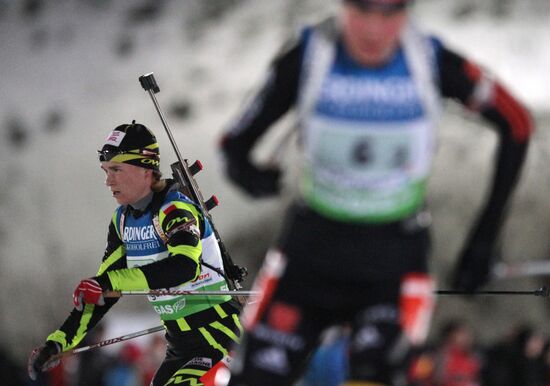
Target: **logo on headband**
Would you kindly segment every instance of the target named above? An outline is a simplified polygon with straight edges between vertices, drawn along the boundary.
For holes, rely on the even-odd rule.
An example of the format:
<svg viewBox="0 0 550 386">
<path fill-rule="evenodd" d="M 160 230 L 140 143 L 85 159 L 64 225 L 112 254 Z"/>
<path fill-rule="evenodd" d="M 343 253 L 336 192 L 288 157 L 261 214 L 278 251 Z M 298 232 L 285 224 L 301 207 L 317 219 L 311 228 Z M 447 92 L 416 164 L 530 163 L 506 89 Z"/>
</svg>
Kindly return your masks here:
<svg viewBox="0 0 550 386">
<path fill-rule="evenodd" d="M 119 147 L 122 141 L 126 134 L 125 132 L 115 130 L 110 133 L 106 139 L 106 145 L 111 145 L 117 147 Z"/>
</svg>

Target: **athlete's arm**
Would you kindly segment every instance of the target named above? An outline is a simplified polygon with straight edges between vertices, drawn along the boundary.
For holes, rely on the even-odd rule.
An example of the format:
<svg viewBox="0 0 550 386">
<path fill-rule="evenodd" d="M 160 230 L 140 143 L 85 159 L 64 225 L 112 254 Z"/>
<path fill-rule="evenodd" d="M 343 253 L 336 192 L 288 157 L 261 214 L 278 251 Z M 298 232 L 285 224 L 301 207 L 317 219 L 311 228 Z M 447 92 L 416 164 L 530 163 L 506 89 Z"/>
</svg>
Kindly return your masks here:
<svg viewBox="0 0 550 386">
<path fill-rule="evenodd" d="M 472 229 L 461 257 L 462 268 L 463 274 L 455 277 L 455 286 L 473 290 L 487 280 L 488 261 L 503 220 L 507 203 L 514 188 L 526 155 L 530 138 L 534 129 L 529 112 L 505 87 L 474 63 L 445 48 L 441 48 L 438 56 L 439 64 L 439 76 L 442 95 L 457 100 L 471 110 L 477 113 L 496 130 L 498 137 L 498 148 L 496 153 L 494 173 L 486 200 Z M 475 259 L 483 266 L 476 268 L 472 266 Z M 476 277 L 468 277 L 469 273 Z"/>
<path fill-rule="evenodd" d="M 280 171 L 272 166 L 263 168 L 253 164 L 250 159 L 250 153 L 256 142 L 268 129 L 271 125 L 288 111 L 296 103 L 303 50 L 302 44 L 296 43 L 287 47 L 273 62 L 270 68 L 267 79 L 261 88 L 250 101 L 242 114 L 223 136 L 220 145 L 224 156 L 227 175 L 235 184 L 251 195 L 257 197 L 268 196 L 278 192 Z"/>
<path fill-rule="evenodd" d="M 97 280 L 105 291 L 124 291 L 158 289 L 173 287 L 177 286 L 197 278 L 200 273 L 200 259 L 202 251 L 202 245 L 200 237 L 201 216 L 195 206 L 189 203 L 181 201 L 170 201 L 159 210 L 159 222 L 168 239 L 166 246 L 169 253 L 168 257 L 156 262 L 138 267 L 109 270 L 98 276 Z"/>
<path fill-rule="evenodd" d="M 228 157 L 237 158 L 247 158 L 250 151 L 256 142 L 274 122 L 287 112 L 296 103 L 303 48 L 301 44 L 296 43 L 285 48 L 273 61 L 270 67 L 267 78 L 263 85 L 253 97 L 239 117 L 229 128 L 222 138 L 221 143 L 222 150 Z"/>
<path fill-rule="evenodd" d="M 443 95 L 457 99 L 471 110 L 477 112 L 497 130 L 499 140 L 495 172 L 487 201 L 479 221 L 485 231 L 493 235 L 497 230 L 508 198 L 514 186 L 525 157 L 530 137 L 533 131 L 533 124 L 529 112 L 519 101 L 515 99 L 505 87 L 486 73 L 477 65 L 446 49 L 442 49 L 440 57 L 440 76 Z"/>
<path fill-rule="evenodd" d="M 59 329 L 50 334 L 46 339 L 59 343 L 63 351 L 69 350 L 79 344 L 89 330 L 93 328 L 102 318 L 107 312 L 118 300 L 118 298 L 105 298 L 105 305 L 101 306 L 87 303 L 81 311 L 74 308 L 68 317 Z M 98 274 L 101 274 L 107 271 L 118 269 L 126 266 L 126 257 L 121 239 L 119 238 L 113 219 L 109 226 L 107 246 L 103 258 Z"/>
</svg>

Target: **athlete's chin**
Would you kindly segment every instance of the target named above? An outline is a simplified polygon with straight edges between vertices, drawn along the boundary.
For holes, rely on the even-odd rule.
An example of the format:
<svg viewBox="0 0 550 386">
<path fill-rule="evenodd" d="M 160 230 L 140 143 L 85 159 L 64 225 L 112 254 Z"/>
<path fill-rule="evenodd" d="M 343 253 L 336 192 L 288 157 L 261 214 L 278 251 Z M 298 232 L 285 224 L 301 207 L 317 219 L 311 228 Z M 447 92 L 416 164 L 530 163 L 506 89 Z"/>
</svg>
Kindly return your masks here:
<svg viewBox="0 0 550 386">
<path fill-rule="evenodd" d="M 367 66 L 379 66 L 385 64 L 388 60 L 391 54 L 391 50 L 385 45 L 375 44 L 364 44 L 362 45 L 357 45 L 351 53 L 355 60 L 361 64 Z"/>
<path fill-rule="evenodd" d="M 120 193 L 113 193 L 113 197 L 119 205 L 128 205 L 128 200 L 123 197 L 125 196 L 121 196 Z"/>
<path fill-rule="evenodd" d="M 388 58 L 385 52 L 380 50 L 374 50 L 364 50 L 358 53 L 356 58 L 362 65 L 375 67 L 385 64 Z"/>
</svg>

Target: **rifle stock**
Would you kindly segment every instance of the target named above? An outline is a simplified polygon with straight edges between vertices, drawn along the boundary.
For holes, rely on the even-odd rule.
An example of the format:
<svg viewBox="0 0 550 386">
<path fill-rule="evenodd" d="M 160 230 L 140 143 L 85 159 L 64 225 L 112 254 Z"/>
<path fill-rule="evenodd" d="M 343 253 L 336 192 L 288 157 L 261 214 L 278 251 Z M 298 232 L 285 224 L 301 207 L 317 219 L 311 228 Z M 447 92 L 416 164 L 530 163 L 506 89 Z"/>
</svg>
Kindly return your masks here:
<svg viewBox="0 0 550 386">
<path fill-rule="evenodd" d="M 202 170 L 202 164 L 198 160 L 194 163 L 189 165 L 186 159 L 183 159 L 176 144 L 160 106 L 155 96 L 160 90 L 152 72 L 139 77 L 139 81 L 145 91 L 147 91 L 151 98 L 163 125 L 177 157 L 177 161 L 171 165 L 173 179 L 178 183 L 182 192 L 192 199 L 201 209 L 205 217 L 209 222 L 218 244 L 221 253 L 225 274 L 221 273 L 226 279 L 231 290 L 237 290 L 241 288 L 241 283 L 248 273 L 246 268 L 236 265 L 233 261 L 219 235 L 209 211 L 218 204 L 217 197 L 213 196 L 205 201 L 194 177 L 195 174 Z M 243 299 L 238 299 L 242 303 Z"/>
</svg>

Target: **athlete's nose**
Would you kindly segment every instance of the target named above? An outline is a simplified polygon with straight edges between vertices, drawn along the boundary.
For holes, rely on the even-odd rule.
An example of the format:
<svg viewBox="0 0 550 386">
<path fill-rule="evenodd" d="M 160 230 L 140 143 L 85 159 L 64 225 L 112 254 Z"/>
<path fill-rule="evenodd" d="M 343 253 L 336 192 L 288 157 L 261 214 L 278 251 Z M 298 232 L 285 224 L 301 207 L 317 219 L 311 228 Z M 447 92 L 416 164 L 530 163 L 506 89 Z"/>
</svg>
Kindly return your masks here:
<svg viewBox="0 0 550 386">
<path fill-rule="evenodd" d="M 105 182 L 106 186 L 112 186 L 113 184 L 113 180 L 112 173 L 108 172 L 106 174 Z"/>
</svg>

